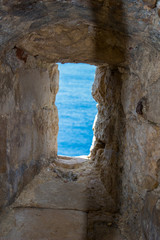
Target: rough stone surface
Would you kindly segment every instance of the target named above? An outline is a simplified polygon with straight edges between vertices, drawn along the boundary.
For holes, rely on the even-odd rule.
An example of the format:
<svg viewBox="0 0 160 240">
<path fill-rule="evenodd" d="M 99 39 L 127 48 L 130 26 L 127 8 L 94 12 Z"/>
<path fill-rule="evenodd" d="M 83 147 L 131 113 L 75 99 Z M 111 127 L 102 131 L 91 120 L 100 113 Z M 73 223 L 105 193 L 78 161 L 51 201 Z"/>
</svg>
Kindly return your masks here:
<svg viewBox="0 0 160 240">
<path fill-rule="evenodd" d="M 97 165 L 100 169 L 101 174 L 101 178 L 105 185 L 108 194 L 112 198 L 115 205 L 115 209 L 118 209 L 119 194 L 118 192 L 120 188 L 119 183 L 119 159 L 120 155 L 118 147 L 120 144 L 120 137 L 122 133 L 123 129 L 123 124 L 121 119 L 123 116 L 123 112 L 120 99 L 121 95 L 120 93 L 122 84 L 121 79 L 121 75 L 118 69 L 110 69 L 107 67 L 99 67 L 97 69 L 95 79 L 92 90 L 92 94 L 94 98 L 98 103 L 98 113 L 93 127 L 94 131 L 95 138 L 91 150 L 91 157 L 95 160 Z"/>
<path fill-rule="evenodd" d="M 143 1 L 148 7 L 152 8 L 156 7 L 156 4 L 157 0 L 143 0 Z"/>
<path fill-rule="evenodd" d="M 96 212 L 98 213 L 93 212 L 89 212 L 88 217 L 88 240 L 96 239 L 97 240 L 102 240 L 100 239 L 106 240 L 110 239 L 117 240 L 126 240 L 126 238 L 121 233 L 119 229 L 117 224 L 118 222 L 118 217 L 115 213 L 115 215 L 108 213 L 100 212 L 102 213 Z"/>
<path fill-rule="evenodd" d="M 98 112 L 94 126 L 94 141 L 91 150 L 91 156 L 96 162 L 100 169 L 101 179 L 105 186 L 108 193 L 114 200 L 118 209 L 120 207 L 122 215 L 121 224 L 122 230 L 127 238 L 132 239 L 143 237 L 141 234 L 141 212 L 144 205 L 145 196 L 147 191 L 152 191 L 159 186 L 159 147 L 160 143 L 159 132 L 159 90 L 159 72 L 160 55 L 148 46 L 144 46 L 142 50 L 140 45 L 139 48 L 132 50 L 136 60 L 134 63 L 129 58 L 129 69 L 124 67 L 113 68 L 109 67 L 99 67 L 97 70 L 92 90 L 92 95 L 98 103 Z M 155 225 L 155 234 L 157 237 L 159 233 Z M 148 233 L 146 239 L 151 239 Z M 154 224 L 151 217 L 150 221 Z"/>
<path fill-rule="evenodd" d="M 98 64 L 103 63 L 117 64 L 125 61 L 126 52 L 131 46 L 126 46 L 131 37 L 135 45 L 146 42 L 159 49 L 159 35 L 158 14 L 154 9 L 150 11 L 142 1 L 122 0 L 94 0 L 80 1 L 82 0 L 54 1 L 44 0 L 40 2 L 36 0 L 30 0 L 26 2 L 15 0 L 13 1 L 3 1 L 0 3 L 1 17 L 1 28 L 0 49 L 3 54 L 6 49 L 12 48 L 16 46 L 25 50 L 32 55 L 36 56 L 56 62 L 60 61 L 65 62 L 85 62 Z M 151 6 L 155 5 L 155 1 L 145 0 Z"/>
<path fill-rule="evenodd" d="M 53 161 L 55 165 L 56 164 L 58 166 L 69 169 L 72 169 L 80 167 L 82 164 L 88 161 L 88 157 L 86 156 L 81 156 L 72 158 L 72 157 L 63 156 L 59 156 L 55 159 L 54 157 Z"/>
<path fill-rule="evenodd" d="M 96 211 L 101 210 L 108 211 L 112 211 L 113 206 L 111 200 L 107 194 L 106 190 L 99 176 L 99 171 L 95 169 L 92 165 L 86 162 L 82 163 L 80 169 L 76 169 L 68 170 L 57 167 L 53 162 L 50 166 L 33 179 L 31 183 L 27 185 L 21 194 L 12 206 L 17 207 L 31 207 L 48 208 L 65 209 L 69 209 L 83 211 Z"/>
<path fill-rule="evenodd" d="M 159 226 L 160 222 L 160 194 L 159 189 L 156 190 L 152 192 L 149 192 L 146 194 L 144 206 L 142 210 L 142 230 L 144 239 L 149 239 L 147 240 L 155 239 L 159 240 L 160 238 L 160 230 Z"/>
<path fill-rule="evenodd" d="M 159 189 L 160 177 L 159 157 L 160 153 L 160 113 L 159 106 L 160 72 L 159 68 L 160 62 L 160 26 L 159 22 L 160 10 L 159 1 L 151 0 L 91 0 L 71 0 L 56 1 L 44 0 L 40 1 L 4 0 L 0 2 L 0 83 L 0 179 L 1 183 L 0 194 L 0 206 L 4 205 L 14 197 L 22 188 L 39 170 L 43 160 L 52 155 L 56 155 L 57 113 L 54 102 L 58 86 L 57 82 L 58 76 L 57 68 L 53 65 L 57 62 L 80 62 L 98 65 L 95 81 L 93 87 L 93 96 L 98 103 L 98 112 L 94 126 L 94 140 L 91 151 L 91 156 L 99 173 L 98 178 L 105 189 L 106 205 L 110 216 L 120 212 L 121 216 L 118 220 L 118 230 L 115 225 L 109 229 L 104 227 L 109 223 L 104 219 L 104 224 L 93 225 L 92 232 L 104 232 L 95 237 L 105 239 L 111 233 L 116 236 L 119 231 L 128 239 L 149 240 L 159 238 L 159 216 L 158 203 L 153 203 L 148 197 L 148 193 L 155 198 L 155 190 Z M 59 172 L 55 173 L 65 181 L 77 180 L 74 174 Z M 40 84 L 36 84 L 37 81 L 28 80 L 28 76 L 39 79 Z M 51 62 L 53 71 L 48 66 L 45 62 Z M 141 214 L 144 210 L 144 215 L 141 222 Z M 45 95 L 49 90 L 50 96 Z"/>
<path fill-rule="evenodd" d="M 58 90 L 58 73 L 57 66 L 40 62 L 29 56 L 25 65 L 22 60 L 16 58 L 15 50 L 8 54 L 7 62 L 14 68 L 10 68 L 1 62 L 0 101 L 0 172 L 2 188 L 1 187 L 0 206 L 1 207 L 11 201 L 24 185 L 30 181 L 36 173 L 38 173 L 42 165 L 46 164 L 48 158 L 56 156 L 57 150 L 57 145 L 58 121 L 57 110 L 54 104 L 55 100 L 55 96 Z M 5 185 L 3 181 L 6 181 Z"/>
<path fill-rule="evenodd" d="M 99 178 L 99 172 L 91 160 L 87 163 L 83 163 L 79 169 L 73 169 L 73 174 L 78 176 L 76 181 L 70 179 L 69 171 L 64 168 L 58 168 L 52 162 L 48 167 L 43 169 L 24 189 L 16 201 L 7 209 L 1 213 L 0 220 L 0 240 L 4 239 L 8 240 L 15 239 L 23 239 L 27 240 L 31 239 L 35 240 L 44 239 L 58 239 L 56 240 L 68 239 L 97 240 L 101 239 L 126 240 L 121 234 L 118 225 L 118 215 L 109 213 L 110 209 L 106 206 L 107 200 L 106 191 L 103 184 Z"/>
<path fill-rule="evenodd" d="M 159 95 L 156 91 L 159 87 L 159 70 L 160 56 L 158 52 L 146 45 L 142 48 L 138 48 L 133 55 L 137 58 L 134 64 L 130 58 L 129 69 L 121 69 L 123 82 L 121 96 L 122 104 L 125 114 L 125 131 L 123 135 L 123 148 L 120 162 L 123 167 L 122 176 L 122 193 L 121 198 L 122 204 L 121 211 L 125 213 L 124 215 L 125 223 L 129 222 L 128 226 L 131 230 L 131 234 L 134 239 L 141 236 L 141 220 L 140 214 L 144 205 L 145 196 L 147 191 L 154 191 L 159 185 L 159 155 L 160 151 L 159 144 L 160 139 L 159 134 L 160 129 L 159 122 L 159 117 L 157 103 L 159 100 Z M 142 102 L 142 114 L 135 112 L 140 101 Z M 134 218 L 132 217 L 134 212 Z"/>
<path fill-rule="evenodd" d="M 0 231 L 1 233 L 0 239 L 8 240 L 19 239 L 29 240 L 32 239 L 37 240 L 44 239 L 51 240 L 53 239 L 60 240 L 64 239 L 69 240 L 71 239 L 84 240 L 86 239 L 87 223 L 87 217 L 86 213 L 81 212 L 77 211 L 67 210 L 60 211 L 62 210 L 44 209 L 39 209 L 21 208 L 13 210 L 10 214 L 6 216 L 2 227 Z M 4 223 L 9 223 L 7 222 L 14 224 L 7 227 Z"/>
</svg>

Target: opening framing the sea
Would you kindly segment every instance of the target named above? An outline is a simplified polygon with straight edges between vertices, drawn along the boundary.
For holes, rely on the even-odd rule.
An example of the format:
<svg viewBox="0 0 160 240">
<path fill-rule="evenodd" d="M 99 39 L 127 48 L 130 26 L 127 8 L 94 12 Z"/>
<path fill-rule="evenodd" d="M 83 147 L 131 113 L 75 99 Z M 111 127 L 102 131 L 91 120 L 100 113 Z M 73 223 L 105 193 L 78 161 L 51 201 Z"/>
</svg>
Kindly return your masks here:
<svg viewBox="0 0 160 240">
<path fill-rule="evenodd" d="M 93 137 L 93 132 L 92 128 L 95 117 L 97 113 L 96 104 L 91 94 L 91 90 L 94 78 L 96 67 L 88 64 L 73 64 L 70 63 L 66 64 L 58 64 L 60 74 L 59 85 L 59 91 L 56 97 L 56 105 L 58 109 L 59 121 L 58 146 L 58 155 L 76 156 L 83 155 L 88 155 L 90 151 L 91 146 Z"/>
</svg>

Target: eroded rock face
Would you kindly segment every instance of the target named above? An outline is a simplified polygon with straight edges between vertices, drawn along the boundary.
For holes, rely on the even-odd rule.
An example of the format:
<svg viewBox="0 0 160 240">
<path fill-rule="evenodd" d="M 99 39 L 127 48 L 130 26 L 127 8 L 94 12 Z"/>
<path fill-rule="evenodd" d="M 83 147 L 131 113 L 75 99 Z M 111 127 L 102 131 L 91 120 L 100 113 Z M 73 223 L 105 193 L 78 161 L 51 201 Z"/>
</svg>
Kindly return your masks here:
<svg viewBox="0 0 160 240">
<path fill-rule="evenodd" d="M 58 71 L 57 66 L 53 64 L 51 65 L 36 61 L 33 57 L 28 57 L 25 63 L 16 56 L 16 49 L 7 57 L 8 64 L 1 63 L 0 114 L 0 126 L 1 131 L 0 138 L 0 154 L 1 152 L 0 174 L 2 185 L 0 192 L 0 205 L 1 207 L 13 199 L 19 190 L 38 173 L 42 165 L 46 164 L 46 160 L 52 156 L 54 157 L 57 153 L 57 145 L 58 121 L 58 115 L 57 110 L 54 104 L 56 94 L 58 90 Z"/>
<path fill-rule="evenodd" d="M 148 7 L 152 8 L 156 7 L 156 4 L 157 0 L 143 0 L 143 1 Z"/>
<path fill-rule="evenodd" d="M 53 64 L 57 61 L 64 62 L 83 62 L 98 65 L 95 82 L 93 86 L 93 95 L 98 104 L 98 113 L 94 128 L 95 139 L 91 153 L 92 158 L 95 162 L 108 195 L 107 203 L 112 205 L 110 212 L 120 211 L 122 216 L 121 223 L 121 230 L 128 239 L 155 239 L 159 232 L 155 218 L 159 219 L 159 210 L 154 214 L 150 212 L 151 208 L 148 199 L 147 190 L 152 195 L 159 184 L 159 137 L 160 129 L 159 94 L 160 66 L 159 15 L 160 8 L 159 1 L 149 0 L 138 1 L 126 0 L 98 0 L 88 1 L 75 0 L 51 1 L 47 0 L 35 1 L 2 0 L 0 4 L 1 23 L 0 44 L 1 61 L 0 70 L 0 107 L 1 111 L 0 120 L 0 134 L 1 138 L 0 153 L 2 157 L 0 163 L 0 179 L 2 183 L 0 190 L 0 201 L 2 206 L 17 193 L 25 182 L 29 181 L 38 170 L 41 164 L 37 161 L 44 157 L 56 154 L 57 119 L 57 113 L 54 105 L 55 95 L 57 91 L 57 70 L 55 65 L 48 69 L 49 64 L 44 64 L 45 61 Z M 140 221 L 142 208 L 147 210 L 146 220 Z M 39 79 L 39 85 L 37 81 L 32 81 L 32 78 Z M 104 232 L 110 235 L 105 228 Z M 101 230 L 101 225 L 96 227 Z M 46 96 L 46 92 L 51 94 Z"/>
<path fill-rule="evenodd" d="M 3 237 L 4 240 L 18 239 L 22 239 L 26 240 L 33 239 L 37 240 L 46 238 L 50 240 L 54 237 L 59 240 L 62 239 L 71 240 L 69 239 L 86 240 L 86 235 L 87 227 L 86 229 L 87 218 L 86 213 L 83 212 L 70 210 L 62 211 L 51 209 L 31 209 L 17 209 L 10 213 L 7 220 L 10 224 L 16 222 L 16 227 L 10 226 L 6 230 L 7 237 Z M 24 223 L 25 220 L 25 225 Z"/>
<path fill-rule="evenodd" d="M 146 3 L 151 7 L 156 7 L 156 1 L 151 0 L 139 1 L 125 0 L 90 0 L 84 1 L 80 0 L 48 1 L 47 0 L 39 1 L 32 0 L 25 2 L 21 0 L 7 1 L 3 0 L 0 4 L 1 16 L 1 26 L 0 51 L 5 54 L 5 51 L 16 46 L 18 46 L 32 55 L 37 55 L 41 58 L 54 62 L 83 62 L 95 64 L 102 64 L 106 63 L 115 64 L 119 64 L 125 62 L 126 54 L 131 46 L 127 46 L 129 42 L 136 44 L 143 42 L 147 42 L 158 49 L 160 48 L 159 41 L 159 17 L 157 13 L 159 7 L 152 9 L 146 7 Z"/>
<path fill-rule="evenodd" d="M 91 155 L 100 167 L 101 171 L 101 176 L 108 192 L 112 197 L 116 193 L 115 201 L 121 204 L 121 211 L 123 214 L 122 221 L 125 227 L 127 225 L 130 232 L 125 235 L 130 239 L 135 239 L 141 237 L 141 211 L 147 211 L 148 203 L 145 203 L 145 210 L 142 210 L 147 191 L 153 192 L 159 185 L 159 150 L 160 140 L 159 135 L 160 131 L 159 124 L 159 73 L 160 55 L 148 45 L 144 45 L 132 50 L 132 58 L 128 58 L 128 68 L 119 67 L 118 70 L 111 67 L 102 67 L 98 68 L 92 90 L 92 95 L 98 103 L 98 114 L 94 125 L 95 137 L 95 141 L 91 150 Z M 150 225 L 153 226 L 153 234 L 150 227 L 145 232 L 146 239 L 155 239 L 159 234 L 158 223 L 153 220 L 152 213 L 146 215 Z M 156 218 L 159 219 L 159 214 L 157 211 Z M 145 223 L 145 217 L 143 219 Z"/>
<path fill-rule="evenodd" d="M 106 188 L 114 203 L 113 206 L 113 211 L 116 211 L 118 207 L 119 196 L 118 192 L 120 187 L 119 184 L 119 151 L 118 147 L 121 143 L 119 142 L 121 133 L 123 130 L 123 122 L 121 125 L 121 119 L 123 116 L 123 112 L 120 99 L 121 95 L 121 84 L 122 86 L 121 75 L 117 68 L 110 69 L 109 67 L 99 67 L 96 72 L 95 81 L 93 85 L 92 92 L 93 97 L 98 103 L 98 112 L 96 120 L 94 126 L 95 140 L 92 147 L 91 151 L 91 155 L 93 159 L 97 161 L 97 164 L 101 170 L 101 177 L 103 180 Z"/>
<path fill-rule="evenodd" d="M 157 105 L 159 101 L 158 87 L 160 83 L 159 80 L 159 69 L 160 57 L 159 53 L 147 45 L 144 45 L 135 50 L 134 55 L 135 62 L 129 61 L 129 71 L 125 70 L 122 77 L 123 81 L 121 97 L 126 119 L 125 122 L 125 133 L 123 139 L 124 143 L 123 158 L 124 163 L 123 170 L 122 181 L 123 197 L 124 195 L 123 203 L 124 211 L 128 211 L 129 219 L 131 219 L 131 228 L 133 229 L 133 225 L 140 225 L 139 221 L 140 217 L 139 214 L 144 204 L 145 195 L 147 191 L 152 191 L 159 186 L 159 170 L 158 166 L 159 158 L 159 140 L 160 142 L 159 133 L 160 130 L 159 125 L 159 117 Z M 140 100 L 142 105 L 142 113 L 136 112 Z M 133 233 L 134 238 L 138 237 L 140 233 L 137 228 L 135 234 L 133 230 Z M 135 217 L 135 221 L 133 221 L 133 216 L 129 214 L 134 211 Z M 130 199 L 127 209 L 125 203 Z M 131 207 L 134 210 L 130 211 Z"/>
<path fill-rule="evenodd" d="M 12 205 L 0 215 L 0 235 L 2 239 L 22 238 L 26 240 L 47 238 L 49 240 L 55 239 L 58 240 L 66 239 L 95 240 L 105 239 L 122 240 L 126 240 L 124 236 L 121 233 L 118 224 L 118 214 L 110 213 L 112 207 L 112 203 L 109 207 L 109 196 L 99 175 L 99 170 L 92 161 L 84 162 L 76 168 L 73 167 L 72 161 L 77 161 L 77 158 L 73 157 L 71 162 L 68 157 L 65 161 L 68 161 L 69 168 L 58 166 L 56 162 L 51 163 L 48 167 L 43 168 L 39 174 L 25 187 L 20 195 Z M 76 176 L 76 178 L 72 178 L 71 176 Z"/>
<path fill-rule="evenodd" d="M 160 193 L 158 188 L 157 190 L 156 190 L 152 192 L 148 192 L 146 195 L 146 197 L 143 209 L 142 210 L 142 231 L 144 239 L 150 239 L 148 240 L 155 239 L 160 240 L 160 231 L 159 227 L 160 221 Z"/>
</svg>

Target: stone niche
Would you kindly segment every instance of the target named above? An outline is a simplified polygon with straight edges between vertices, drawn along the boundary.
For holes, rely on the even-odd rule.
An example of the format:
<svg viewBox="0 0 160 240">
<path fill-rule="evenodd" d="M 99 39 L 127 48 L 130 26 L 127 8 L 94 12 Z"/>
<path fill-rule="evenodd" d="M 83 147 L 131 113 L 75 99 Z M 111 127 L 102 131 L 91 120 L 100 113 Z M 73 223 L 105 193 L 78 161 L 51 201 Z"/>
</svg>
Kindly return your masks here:
<svg viewBox="0 0 160 240">
<path fill-rule="evenodd" d="M 0 77 L 0 178 L 2 187 L 0 189 L 0 205 L 3 206 L 12 201 L 14 197 L 23 187 L 26 183 L 30 181 L 49 157 L 56 155 L 56 140 L 58 129 L 58 121 L 57 112 L 54 102 L 58 87 L 58 71 L 55 62 L 78 62 L 94 64 L 98 67 L 92 91 L 93 96 L 98 103 L 98 113 L 94 126 L 94 140 L 91 151 L 91 156 L 97 167 L 113 207 L 110 211 L 120 213 L 119 225 L 124 236 L 128 239 L 160 240 L 159 185 L 160 179 L 159 175 L 160 169 L 159 163 L 160 155 L 160 116 L 159 103 L 160 73 L 159 9 L 159 1 L 107 0 L 81 0 L 31 1 L 5 0 L 0 3 L 1 17 L 0 50 L 1 56 Z"/>
</svg>

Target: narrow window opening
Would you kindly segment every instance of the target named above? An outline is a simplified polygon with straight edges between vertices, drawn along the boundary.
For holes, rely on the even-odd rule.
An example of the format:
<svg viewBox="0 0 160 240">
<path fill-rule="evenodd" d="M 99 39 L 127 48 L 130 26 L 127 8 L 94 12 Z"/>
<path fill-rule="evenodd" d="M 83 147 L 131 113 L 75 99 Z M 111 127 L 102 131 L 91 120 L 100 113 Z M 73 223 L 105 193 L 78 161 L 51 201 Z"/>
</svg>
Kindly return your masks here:
<svg viewBox="0 0 160 240">
<path fill-rule="evenodd" d="M 95 71 L 96 67 L 88 64 L 73 64 L 70 63 L 66 64 L 58 64 L 59 68 L 60 75 L 59 84 L 59 91 L 56 98 L 56 104 L 58 109 L 59 121 L 58 147 L 58 155 L 69 156 L 74 156 L 89 155 L 93 137 L 93 132 L 92 128 L 95 117 L 97 113 L 96 104 L 91 94 L 91 90 L 94 79 Z"/>
</svg>

